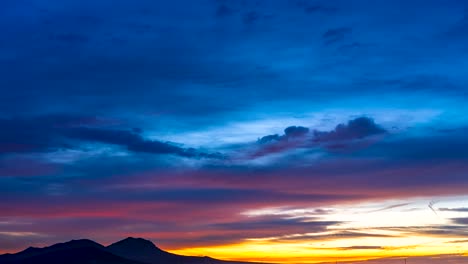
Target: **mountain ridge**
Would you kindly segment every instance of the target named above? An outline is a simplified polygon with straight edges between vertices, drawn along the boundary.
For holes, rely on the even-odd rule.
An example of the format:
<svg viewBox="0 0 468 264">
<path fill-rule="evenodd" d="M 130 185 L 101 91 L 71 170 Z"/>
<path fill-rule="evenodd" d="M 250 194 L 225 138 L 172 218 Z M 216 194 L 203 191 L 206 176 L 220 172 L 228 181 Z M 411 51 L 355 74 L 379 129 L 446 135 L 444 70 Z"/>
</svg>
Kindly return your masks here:
<svg viewBox="0 0 468 264">
<path fill-rule="evenodd" d="M 59 264 L 63 263 L 76 264 L 239 264 L 243 263 L 247 264 L 253 262 L 240 262 L 219 260 L 209 257 L 187 256 L 174 254 L 163 250 L 158 247 L 151 241 L 141 238 L 128 237 L 107 246 L 107 247 L 88 239 L 79 239 L 61 243 L 54 244 L 46 247 L 29 247 L 22 251 L 15 253 L 9 253 L 0 255 L 0 263 L 5 264 Z"/>
</svg>

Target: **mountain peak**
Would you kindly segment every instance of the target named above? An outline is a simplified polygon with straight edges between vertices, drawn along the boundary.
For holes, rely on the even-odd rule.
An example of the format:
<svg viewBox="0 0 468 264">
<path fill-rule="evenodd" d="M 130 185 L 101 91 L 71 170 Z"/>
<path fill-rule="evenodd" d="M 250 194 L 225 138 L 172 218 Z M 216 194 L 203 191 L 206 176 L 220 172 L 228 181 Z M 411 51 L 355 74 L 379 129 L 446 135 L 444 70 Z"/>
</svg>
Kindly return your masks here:
<svg viewBox="0 0 468 264">
<path fill-rule="evenodd" d="M 120 241 L 126 241 L 135 242 L 144 243 L 142 242 L 154 244 L 150 241 L 142 238 L 134 237 L 128 237 Z"/>
<path fill-rule="evenodd" d="M 129 259 L 135 259 L 147 263 L 152 263 L 156 260 L 166 259 L 167 257 L 173 255 L 160 249 L 154 245 L 151 241 L 145 239 L 139 238 L 129 237 L 114 243 L 108 246 L 107 250 L 115 255 Z M 166 263 L 168 262 L 170 263 L 174 261 L 172 261 L 162 261 Z"/>
<path fill-rule="evenodd" d="M 114 252 L 130 252 L 137 253 L 135 252 L 146 253 L 159 254 L 166 253 L 166 252 L 160 249 L 152 242 L 148 240 L 141 238 L 128 237 L 112 244 L 107 247 L 110 250 Z"/>
<path fill-rule="evenodd" d="M 154 243 L 148 240 L 141 238 L 128 237 L 111 245 L 108 247 L 112 247 L 119 246 L 129 248 L 134 248 L 145 249 L 143 248 L 152 249 L 157 249 L 157 248 L 154 244 Z"/>
<path fill-rule="evenodd" d="M 56 244 L 50 247 L 70 247 L 74 248 L 79 247 L 97 247 L 99 248 L 104 247 L 98 243 L 88 239 L 79 239 L 75 240 L 71 240 L 67 242 L 63 243 Z"/>
</svg>

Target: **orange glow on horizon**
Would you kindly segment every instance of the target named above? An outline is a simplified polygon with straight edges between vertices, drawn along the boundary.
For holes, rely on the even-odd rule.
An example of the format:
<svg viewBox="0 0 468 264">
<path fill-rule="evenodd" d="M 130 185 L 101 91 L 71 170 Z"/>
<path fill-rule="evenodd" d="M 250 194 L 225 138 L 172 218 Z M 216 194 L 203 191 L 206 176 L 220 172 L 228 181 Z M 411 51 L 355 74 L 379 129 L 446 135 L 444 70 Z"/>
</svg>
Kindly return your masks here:
<svg viewBox="0 0 468 264">
<path fill-rule="evenodd" d="M 184 255 L 207 256 L 219 259 L 238 261 L 269 262 L 276 263 L 311 263 L 345 261 L 355 261 L 399 257 L 418 257 L 440 255 L 465 255 L 468 251 L 468 240 L 459 235 L 446 232 L 440 233 L 437 228 L 442 225 L 453 225 L 452 219 L 466 215 L 462 212 L 441 211 L 437 214 L 428 209 L 425 201 L 414 201 L 413 208 L 420 204 L 420 209 L 407 210 L 407 204 L 392 200 L 390 209 L 380 206 L 385 209 L 375 209 L 374 204 L 357 204 L 353 206 L 346 205 L 327 209 L 327 213 L 320 215 L 310 215 L 313 210 L 309 209 L 265 208 L 241 213 L 247 217 L 253 219 L 274 215 L 288 219 L 301 219 L 305 217 L 333 222 L 338 224 L 329 225 L 325 231 L 299 234 L 291 234 L 274 237 L 252 237 L 236 243 L 232 243 L 195 246 L 185 245 L 179 248 L 172 248 L 171 252 Z M 459 201 L 452 202 L 448 201 L 445 206 L 450 207 L 462 206 Z"/>
<path fill-rule="evenodd" d="M 379 249 L 351 249 L 347 250 L 339 248 L 325 248 L 321 249 L 311 247 L 309 242 L 299 243 L 272 243 L 247 241 L 242 243 L 221 246 L 190 248 L 171 250 L 172 253 L 184 255 L 203 256 L 208 256 L 219 259 L 235 261 L 263 262 L 274 263 L 313 263 L 343 261 L 361 261 L 374 259 L 404 257 L 420 257 L 446 255 L 461 255 L 465 256 L 468 249 L 468 243 L 463 246 L 458 246 L 437 244 L 430 246 L 409 247 L 393 248 L 391 247 Z"/>
</svg>

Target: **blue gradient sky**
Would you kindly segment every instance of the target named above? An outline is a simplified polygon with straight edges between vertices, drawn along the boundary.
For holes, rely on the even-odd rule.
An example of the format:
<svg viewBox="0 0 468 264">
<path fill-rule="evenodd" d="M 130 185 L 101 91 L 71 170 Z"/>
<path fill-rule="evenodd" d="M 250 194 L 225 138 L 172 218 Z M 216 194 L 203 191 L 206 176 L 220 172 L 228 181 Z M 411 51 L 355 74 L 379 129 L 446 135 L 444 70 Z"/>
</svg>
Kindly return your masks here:
<svg viewBox="0 0 468 264">
<path fill-rule="evenodd" d="M 360 259 L 401 255 L 460 254 L 468 250 L 467 236 L 468 206 L 468 104 L 468 3 L 461 1 L 241 1 L 227 0 L 173 1 L 114 1 L 2 0 L 0 10 L 0 252 L 14 251 L 32 245 L 41 245 L 84 236 L 106 243 L 128 235 L 142 236 L 178 253 L 208 254 L 229 259 L 308 262 L 323 261 L 333 257 Z M 270 250 L 277 252 L 266 259 L 260 253 Z M 427 207 L 432 200 L 434 211 Z"/>
</svg>

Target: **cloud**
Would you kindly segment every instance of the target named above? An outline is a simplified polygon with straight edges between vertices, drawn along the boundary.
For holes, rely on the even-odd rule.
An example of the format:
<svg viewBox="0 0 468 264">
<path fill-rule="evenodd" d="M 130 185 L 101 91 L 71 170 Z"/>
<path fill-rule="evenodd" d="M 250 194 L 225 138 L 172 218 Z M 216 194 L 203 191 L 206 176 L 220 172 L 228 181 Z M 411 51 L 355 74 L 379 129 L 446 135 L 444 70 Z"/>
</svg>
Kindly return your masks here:
<svg viewBox="0 0 468 264">
<path fill-rule="evenodd" d="M 257 142 L 261 144 L 269 143 L 269 142 L 273 141 L 277 141 L 281 140 L 281 137 L 277 134 L 273 134 L 275 135 L 271 135 L 265 136 L 259 139 L 258 140 Z"/>
<path fill-rule="evenodd" d="M 50 175 L 55 174 L 60 171 L 57 165 L 55 164 L 31 158 L 11 157 L 0 159 L 0 176 L 24 177 L 25 176 L 37 176 Z"/>
<path fill-rule="evenodd" d="M 439 211 L 457 212 L 468 212 L 468 207 L 464 207 L 460 208 L 438 208 Z"/>
<path fill-rule="evenodd" d="M 344 250 L 375 250 L 384 249 L 383 247 L 379 246 L 351 246 L 347 247 L 340 247 L 337 249 Z"/>
<path fill-rule="evenodd" d="M 395 159 L 400 161 L 413 162 L 420 162 L 438 160 L 452 161 L 457 160 L 465 160 L 468 156 L 468 138 L 466 135 L 467 130 L 464 126 L 463 128 L 454 129 L 449 133 L 441 133 L 436 130 L 434 131 L 426 131 L 426 133 L 418 136 L 410 135 L 394 135 L 387 138 L 387 140 L 383 140 L 362 151 L 362 155 L 369 156 L 382 156 L 388 159 Z M 454 178 L 459 176 L 452 175 Z"/>
<path fill-rule="evenodd" d="M 201 152 L 193 148 L 183 148 L 169 143 L 156 140 L 151 140 L 143 138 L 141 129 L 128 129 L 102 128 L 102 126 L 106 126 L 106 122 L 93 117 L 66 115 L 53 115 L 24 119 L 0 119 L 0 127 L 5 128 L 0 131 L 0 153 L 52 152 L 61 149 L 75 149 L 81 147 L 76 141 L 82 142 L 108 144 L 124 147 L 131 152 L 141 153 L 162 154 L 171 154 L 184 157 L 197 158 L 225 158 L 221 153 L 209 153 Z"/>
<path fill-rule="evenodd" d="M 284 135 L 279 136 L 277 134 L 265 136 L 261 138 L 257 141 L 258 143 L 262 144 L 274 141 L 281 141 L 290 139 L 295 138 L 297 138 L 305 136 L 309 132 L 309 128 L 304 127 L 300 126 L 289 126 L 291 127 L 287 127 L 284 131 Z"/>
<path fill-rule="evenodd" d="M 445 243 L 468 243 L 468 240 L 452 240 L 454 241 L 449 241 Z"/>
<path fill-rule="evenodd" d="M 306 234 L 294 236 L 286 236 L 273 239 L 279 241 L 299 241 L 297 242 L 306 241 L 311 241 L 309 240 L 315 241 L 322 240 L 326 241 L 344 239 L 367 238 L 382 238 L 397 237 L 396 235 L 380 234 L 372 233 L 368 233 L 361 231 L 347 231 L 337 230 L 327 234 L 320 234 L 316 235 Z"/>
<path fill-rule="evenodd" d="M 466 227 L 466 223 L 467 219 L 459 218 L 450 219 L 453 224 L 445 225 L 439 225 L 417 226 L 395 227 L 386 227 L 381 230 L 389 230 L 393 231 L 404 232 L 407 234 L 422 235 L 436 237 L 440 237 L 447 238 L 445 237 L 460 238 L 465 238 L 468 234 L 468 228 Z"/>
<path fill-rule="evenodd" d="M 451 218 L 450 220 L 455 224 L 461 225 L 468 226 L 468 218 L 464 217 L 466 218 Z M 466 230 L 467 232 L 468 234 L 468 229 Z"/>
<path fill-rule="evenodd" d="M 8 253 L 17 252 L 24 249 L 27 246 L 33 246 L 47 241 L 47 235 L 38 234 L 33 232 L 0 232 L 0 254 L 10 252 Z"/>
<path fill-rule="evenodd" d="M 366 117 L 360 117 L 349 121 L 347 124 L 338 124 L 333 131 L 322 131 L 314 130 L 312 131 L 313 137 L 313 141 L 321 143 L 321 142 L 346 141 L 358 139 L 362 139 L 367 137 L 386 133 L 387 131 L 383 128 L 375 123 L 373 119 Z M 262 144 L 274 141 L 279 141 L 303 137 L 309 134 L 309 128 L 298 126 L 292 126 L 284 129 L 284 135 L 279 136 L 278 134 L 265 136 L 259 139 L 258 143 Z"/>
<path fill-rule="evenodd" d="M 280 153 L 306 146 L 308 144 L 307 139 L 309 135 L 309 129 L 305 127 L 299 126 L 290 126 L 285 129 L 283 135 L 274 134 L 265 136 L 257 140 L 257 146 L 254 150 L 249 156 L 249 158 L 257 158 L 271 154 Z"/>
<path fill-rule="evenodd" d="M 350 120 L 347 124 L 340 124 L 330 131 L 320 131 L 316 130 L 310 131 L 309 128 L 301 126 L 291 126 L 285 129 L 283 135 L 274 134 L 265 136 L 256 141 L 261 147 L 254 152 L 253 157 L 261 157 L 266 155 L 284 152 L 294 149 L 303 148 L 305 149 L 324 148 L 328 151 L 360 149 L 359 148 L 367 147 L 367 142 L 362 142 L 366 138 L 387 133 L 385 129 L 375 123 L 373 119 L 366 117 L 361 117 Z"/>
<path fill-rule="evenodd" d="M 300 137 L 306 135 L 309 131 L 309 129 L 305 127 L 297 126 L 293 126 L 286 128 L 284 131 L 285 135 L 287 138 L 296 137 Z"/>
<path fill-rule="evenodd" d="M 65 131 L 64 134 L 70 138 L 74 139 L 78 139 L 82 141 L 94 142 L 114 145 L 126 147 L 130 151 L 135 152 L 157 154 L 172 154 L 184 157 L 218 158 L 223 158 L 224 156 L 219 153 L 208 153 L 200 152 L 193 148 L 182 148 L 168 143 L 155 140 L 148 140 L 143 138 L 140 133 L 128 130 L 95 129 L 91 128 L 78 128 Z"/>
<path fill-rule="evenodd" d="M 421 264 L 432 264 L 447 263 L 451 263 L 468 264 L 468 257 L 460 254 L 443 254 L 441 255 L 418 256 L 406 257 L 390 257 L 374 259 L 371 259 L 359 261 L 346 262 L 344 263 L 357 264 L 388 264 L 399 263 L 403 263 L 406 258 L 408 263 Z M 323 264 L 333 264 L 337 262 L 323 262 Z"/>
<path fill-rule="evenodd" d="M 318 142 L 343 141 L 358 139 L 362 139 L 369 136 L 372 136 L 386 133 L 387 131 L 375 123 L 374 120 L 366 117 L 360 117 L 355 119 L 351 120 L 346 124 L 340 124 L 336 126 L 334 130 L 326 132 L 317 130 L 313 131 L 315 141 Z"/>
<path fill-rule="evenodd" d="M 22 118 L 0 119 L 0 127 L 3 127 L 0 131 L 0 153 L 11 153 L 53 151 L 59 148 L 66 148 L 67 144 L 63 142 L 58 130 L 79 124 L 88 125 L 92 124 L 97 120 L 92 120 L 88 118 L 83 118 L 76 116 L 52 115 L 54 116 L 45 116 L 37 118 Z"/>
<path fill-rule="evenodd" d="M 288 231 L 290 233 L 318 232 L 322 232 L 326 230 L 328 226 L 335 225 L 341 223 L 337 221 L 325 221 L 317 219 L 309 218 L 295 218 L 291 219 L 281 218 L 261 217 L 257 217 L 251 220 L 245 221 L 239 221 L 231 223 L 227 223 L 217 224 L 214 225 L 216 228 L 239 231 L 268 229 L 269 230 L 279 230 L 283 229 L 292 228 L 296 229 L 294 232 Z"/>
</svg>

